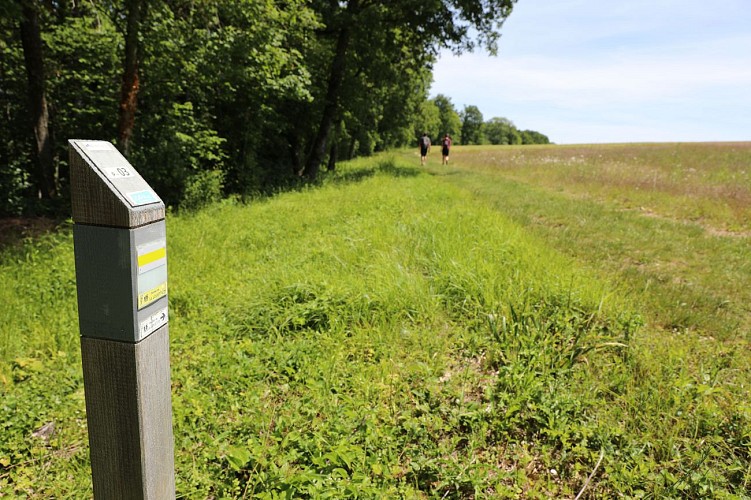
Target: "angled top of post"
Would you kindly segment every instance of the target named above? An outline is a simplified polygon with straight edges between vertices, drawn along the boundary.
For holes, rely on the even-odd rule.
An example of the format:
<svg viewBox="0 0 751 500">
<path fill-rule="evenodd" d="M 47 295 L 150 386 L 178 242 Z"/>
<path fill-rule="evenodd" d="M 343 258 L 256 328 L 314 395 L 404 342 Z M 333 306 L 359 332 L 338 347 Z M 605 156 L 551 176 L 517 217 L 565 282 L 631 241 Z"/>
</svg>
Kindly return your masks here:
<svg viewBox="0 0 751 500">
<path fill-rule="evenodd" d="M 165 205 L 159 197 L 117 149 L 107 141 L 69 140 L 69 146 L 72 212 L 74 222 L 78 223 L 125 228 L 133 228 L 145 225 L 165 218 Z"/>
</svg>

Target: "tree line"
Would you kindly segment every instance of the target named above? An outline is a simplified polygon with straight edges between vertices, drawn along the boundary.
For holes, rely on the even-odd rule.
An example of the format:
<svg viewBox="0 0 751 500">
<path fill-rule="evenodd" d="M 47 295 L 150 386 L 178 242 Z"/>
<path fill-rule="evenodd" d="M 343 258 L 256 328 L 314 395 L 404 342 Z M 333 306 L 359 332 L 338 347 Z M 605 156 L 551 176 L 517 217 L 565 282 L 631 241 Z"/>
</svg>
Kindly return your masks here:
<svg viewBox="0 0 751 500">
<path fill-rule="evenodd" d="M 415 130 L 416 136 L 426 132 L 430 138 L 435 141 L 445 134 L 449 134 L 455 143 L 468 145 L 477 144 L 511 145 L 550 144 L 549 137 L 539 132 L 531 130 L 519 130 L 510 119 L 503 117 L 494 117 L 484 122 L 483 115 L 476 105 L 467 105 L 459 112 L 449 97 L 440 94 L 433 98 L 422 102 L 419 109 L 417 123 L 423 128 Z"/>
<path fill-rule="evenodd" d="M 460 53 L 482 47 L 495 54 L 503 21 L 509 16 L 516 0 L 402 0 L 394 3 L 369 0 L 96 0 L 80 1 L 10 0 L 0 3 L 0 215 L 30 213 L 68 213 L 67 139 L 78 138 L 112 140 L 169 205 L 189 208 L 230 193 L 253 194 L 293 183 L 315 181 L 321 171 L 335 169 L 336 161 L 414 143 L 425 127 L 433 134 L 451 133 L 462 143 L 518 144 L 534 140 L 528 131 L 517 131 L 509 120 L 493 119 L 476 129 L 478 110 L 470 105 L 458 113 L 444 95 L 429 99 L 433 65 L 441 49 Z"/>
</svg>

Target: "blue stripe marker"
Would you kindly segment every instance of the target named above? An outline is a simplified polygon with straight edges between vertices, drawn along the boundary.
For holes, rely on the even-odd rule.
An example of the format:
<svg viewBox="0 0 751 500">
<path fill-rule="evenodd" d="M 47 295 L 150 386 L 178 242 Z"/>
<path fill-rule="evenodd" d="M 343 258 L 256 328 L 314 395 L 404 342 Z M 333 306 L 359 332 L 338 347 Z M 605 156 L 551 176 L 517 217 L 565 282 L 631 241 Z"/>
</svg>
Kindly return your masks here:
<svg viewBox="0 0 751 500">
<path fill-rule="evenodd" d="M 139 191 L 140 192 L 127 193 L 127 197 L 133 206 L 138 206 L 153 203 L 159 202 L 160 200 L 153 191 L 149 190 Z"/>
</svg>

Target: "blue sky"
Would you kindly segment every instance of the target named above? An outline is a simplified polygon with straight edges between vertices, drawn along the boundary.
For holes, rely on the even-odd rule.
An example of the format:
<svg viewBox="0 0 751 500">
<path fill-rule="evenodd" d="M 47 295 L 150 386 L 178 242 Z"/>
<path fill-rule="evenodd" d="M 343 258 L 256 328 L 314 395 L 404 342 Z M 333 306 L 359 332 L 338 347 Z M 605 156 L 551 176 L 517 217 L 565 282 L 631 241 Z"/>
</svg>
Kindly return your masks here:
<svg viewBox="0 0 751 500">
<path fill-rule="evenodd" d="M 509 118 L 521 129 L 538 130 L 557 143 L 751 141 L 751 0 L 519 0 L 503 28 L 497 57 L 493 57 L 482 51 L 455 56 L 444 52 L 435 67 L 431 95 L 449 95 L 458 111 L 466 105 L 477 105 L 486 120 L 496 116 Z"/>
</svg>

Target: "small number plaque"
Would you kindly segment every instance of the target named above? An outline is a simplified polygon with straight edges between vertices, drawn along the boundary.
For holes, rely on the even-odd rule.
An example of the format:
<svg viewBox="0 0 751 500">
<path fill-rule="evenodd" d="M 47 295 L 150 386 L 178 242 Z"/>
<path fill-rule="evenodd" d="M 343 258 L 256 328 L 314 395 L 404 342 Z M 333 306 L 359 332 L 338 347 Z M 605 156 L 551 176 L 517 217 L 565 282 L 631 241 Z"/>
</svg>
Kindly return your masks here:
<svg viewBox="0 0 751 500">
<path fill-rule="evenodd" d="M 100 168 L 108 178 L 113 179 L 119 179 L 133 177 L 135 174 L 132 168 L 125 167 L 121 166 L 116 168 Z"/>
</svg>

